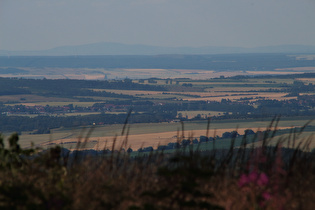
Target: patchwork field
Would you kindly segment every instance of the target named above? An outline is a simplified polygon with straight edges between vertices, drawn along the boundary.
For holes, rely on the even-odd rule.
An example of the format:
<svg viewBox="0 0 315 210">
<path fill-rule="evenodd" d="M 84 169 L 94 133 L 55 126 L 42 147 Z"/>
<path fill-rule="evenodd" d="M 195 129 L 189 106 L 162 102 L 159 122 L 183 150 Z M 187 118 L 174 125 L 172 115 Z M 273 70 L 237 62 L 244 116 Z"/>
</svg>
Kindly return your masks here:
<svg viewBox="0 0 315 210">
<path fill-rule="evenodd" d="M 95 68 L 20 68 L 28 71 L 28 74 L 11 74 L 0 75 L 6 77 L 23 77 L 30 78 L 100 80 L 110 79 L 119 80 L 129 78 L 135 83 L 154 85 L 162 85 L 156 89 L 166 91 L 149 91 L 124 89 L 119 90 L 109 89 L 94 89 L 102 86 L 89 86 L 84 88 L 96 91 L 104 91 L 119 94 L 134 96 L 133 102 L 141 103 L 148 100 L 157 104 L 178 104 L 189 101 L 215 101 L 219 102 L 223 99 L 237 101 L 246 98 L 252 101 L 260 99 L 285 100 L 294 99 L 298 97 L 288 97 L 288 88 L 296 79 L 288 77 L 284 79 L 276 77 L 258 78 L 254 77 L 226 78 L 231 76 L 242 75 L 250 76 L 259 74 L 268 75 L 274 74 L 283 75 L 294 74 L 306 72 L 315 72 L 315 67 L 278 69 L 274 71 L 227 71 L 183 69 L 163 69 L 117 68 L 113 69 Z M 6 105 L 18 105 L 33 106 L 37 105 L 62 106 L 70 104 L 80 107 L 87 107 L 97 103 L 112 103 L 123 104 L 124 99 L 130 101 L 130 97 L 123 98 L 107 97 L 102 97 L 98 95 L 69 95 L 70 98 L 47 97 L 36 95 L 7 95 L 3 93 L 0 97 L 0 101 Z M 183 129 L 179 123 L 158 123 L 154 124 L 130 124 L 130 132 L 128 136 L 129 143 L 133 149 L 143 146 L 155 146 L 176 140 L 178 135 L 177 130 Z M 66 129 L 62 128 L 52 130 L 50 135 L 45 134 L 37 135 L 28 135 L 32 131 L 21 133 L 21 146 L 29 146 L 32 141 L 37 145 L 45 146 L 49 140 L 52 144 L 63 142 L 76 141 L 82 132 L 83 137 L 87 133 L 81 128 Z M 90 144 L 91 148 L 103 148 L 105 144 L 109 145 L 118 134 L 118 145 L 127 137 L 119 135 L 123 125 L 113 125 L 111 126 L 96 126 L 92 134 L 88 137 L 89 141 L 98 141 L 96 145 Z M 211 124 L 211 131 L 208 135 L 220 135 L 226 131 L 230 131 L 238 127 L 240 132 L 248 128 L 257 129 L 266 127 L 269 122 L 265 121 L 225 121 L 221 123 L 217 122 Z M 185 122 L 185 136 L 197 137 L 206 134 L 206 121 L 201 122 Z M 202 118 L 220 115 L 224 112 L 204 111 L 194 111 L 177 112 L 190 119 L 200 114 Z M 295 118 L 282 122 L 279 127 L 284 128 L 294 126 L 302 126 L 307 120 Z M 63 116 L 97 114 L 101 112 L 67 113 Z M 315 82 L 315 78 L 298 78 L 306 84 Z M 312 92 L 300 92 L 299 95 L 312 95 Z M 123 87 L 125 81 L 119 81 Z M 33 115 L 18 115 L 33 117 Z M 126 107 L 130 104 L 125 103 Z M 121 111 L 117 109 L 112 111 Z M 284 92 L 276 92 L 280 90 Z"/>
</svg>

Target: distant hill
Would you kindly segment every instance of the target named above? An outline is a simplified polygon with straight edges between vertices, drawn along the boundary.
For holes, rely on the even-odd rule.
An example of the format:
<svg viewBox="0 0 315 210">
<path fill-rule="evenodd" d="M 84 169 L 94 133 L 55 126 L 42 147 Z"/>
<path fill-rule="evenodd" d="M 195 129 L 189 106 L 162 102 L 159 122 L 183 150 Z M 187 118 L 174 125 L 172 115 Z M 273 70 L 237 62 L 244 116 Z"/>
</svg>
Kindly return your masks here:
<svg viewBox="0 0 315 210">
<path fill-rule="evenodd" d="M 197 69 L 223 71 L 272 71 L 276 69 L 300 67 L 315 67 L 315 61 L 311 53 L 310 59 L 303 59 L 303 55 L 301 59 L 296 59 L 296 56 L 288 56 L 288 54 L 280 53 L 249 53 L 243 54 L 239 53 L 237 54 L 222 54 L 200 55 L 181 55 L 177 54 L 157 55 L 102 55 L 94 56 L 90 55 L 86 56 L 81 55 L 73 56 L 0 56 L 0 67 L 7 72 L 7 68 L 47 68 L 89 68 L 114 69 L 118 68 L 151 69 Z"/>
<path fill-rule="evenodd" d="M 116 43 L 102 42 L 104 43 L 98 43 L 81 45 L 73 46 L 65 46 L 53 48 L 48 50 L 34 51 L 12 51 L 0 50 L 0 56 L 17 56 L 15 55 L 24 56 L 56 56 L 79 55 L 147 55 L 170 54 L 223 54 L 246 53 L 315 53 L 315 46 L 297 45 L 289 45 L 269 46 L 252 48 L 232 47 L 217 47 L 213 46 L 203 47 L 164 47 L 145 45 L 135 45 Z"/>
</svg>

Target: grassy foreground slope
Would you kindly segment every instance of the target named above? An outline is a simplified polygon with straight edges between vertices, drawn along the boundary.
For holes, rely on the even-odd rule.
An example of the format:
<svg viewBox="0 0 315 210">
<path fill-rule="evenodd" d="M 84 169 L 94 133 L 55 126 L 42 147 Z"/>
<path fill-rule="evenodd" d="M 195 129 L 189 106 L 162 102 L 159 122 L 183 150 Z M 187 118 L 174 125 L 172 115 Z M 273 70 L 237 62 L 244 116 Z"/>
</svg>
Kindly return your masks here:
<svg viewBox="0 0 315 210">
<path fill-rule="evenodd" d="M 260 147 L 256 148 L 243 144 L 238 149 L 220 150 L 215 150 L 203 152 L 187 148 L 186 151 L 180 150 L 172 154 L 166 154 L 162 152 L 152 152 L 146 155 L 132 157 L 121 150 L 117 152 L 104 153 L 94 156 L 84 153 L 69 153 L 59 147 L 55 147 L 40 153 L 35 149 L 21 149 L 18 143 L 19 135 L 13 134 L 9 139 L 9 148 L 3 147 L 3 139 L 0 137 L 0 208 L 5 209 L 314 209 L 315 203 L 314 199 L 315 191 L 313 184 L 315 180 L 315 153 L 306 150 L 302 153 L 301 147 L 294 149 L 282 149 L 279 143 L 276 147 L 269 147 L 267 138 L 264 138 Z M 272 135 L 272 129 L 266 137 Z M 303 145 L 307 145 L 306 141 Z"/>
</svg>

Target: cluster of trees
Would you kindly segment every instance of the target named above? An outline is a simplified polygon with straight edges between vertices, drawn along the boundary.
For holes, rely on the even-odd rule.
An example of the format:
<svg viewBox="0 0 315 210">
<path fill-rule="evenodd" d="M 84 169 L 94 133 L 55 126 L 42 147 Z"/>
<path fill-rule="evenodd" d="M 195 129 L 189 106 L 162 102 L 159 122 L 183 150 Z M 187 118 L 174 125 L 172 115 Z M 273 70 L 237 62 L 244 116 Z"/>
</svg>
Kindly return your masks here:
<svg viewBox="0 0 315 210">
<path fill-rule="evenodd" d="M 223 133 L 221 137 L 217 136 L 215 138 L 213 137 L 200 136 L 199 139 L 199 141 L 197 138 L 191 139 L 184 139 L 180 141 L 182 142 L 171 142 L 166 145 L 162 145 L 158 146 L 157 150 L 160 151 L 166 150 L 177 149 L 182 148 L 188 146 L 192 144 L 196 144 L 210 142 L 215 140 L 216 138 L 217 140 L 224 139 L 230 139 L 240 137 L 242 136 L 236 131 L 230 131 L 232 132 L 227 132 Z M 154 151 L 153 147 L 149 146 L 151 147 L 146 147 L 138 149 L 137 151 L 140 152 L 150 152 Z M 247 136 L 251 135 L 255 135 L 255 132 L 251 129 L 246 129 L 245 131 L 245 135 Z M 129 152 L 132 152 L 132 150 L 129 150 Z"/>
<path fill-rule="evenodd" d="M 288 88 L 287 92 L 289 92 L 288 96 L 299 96 L 300 93 L 314 92 L 315 90 L 315 86 L 311 83 L 310 83 L 307 85 L 306 85 L 301 81 L 296 80 L 292 83 L 294 84 Z"/>
</svg>

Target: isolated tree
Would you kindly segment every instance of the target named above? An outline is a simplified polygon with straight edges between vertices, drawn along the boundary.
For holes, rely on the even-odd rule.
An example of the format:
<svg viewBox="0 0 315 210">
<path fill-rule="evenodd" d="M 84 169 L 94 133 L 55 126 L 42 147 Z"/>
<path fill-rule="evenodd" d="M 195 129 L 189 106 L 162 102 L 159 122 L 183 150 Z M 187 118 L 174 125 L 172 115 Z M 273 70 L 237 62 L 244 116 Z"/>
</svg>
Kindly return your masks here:
<svg viewBox="0 0 315 210">
<path fill-rule="evenodd" d="M 251 129 L 247 129 L 243 132 L 247 135 L 252 135 L 256 133 Z"/>
</svg>

